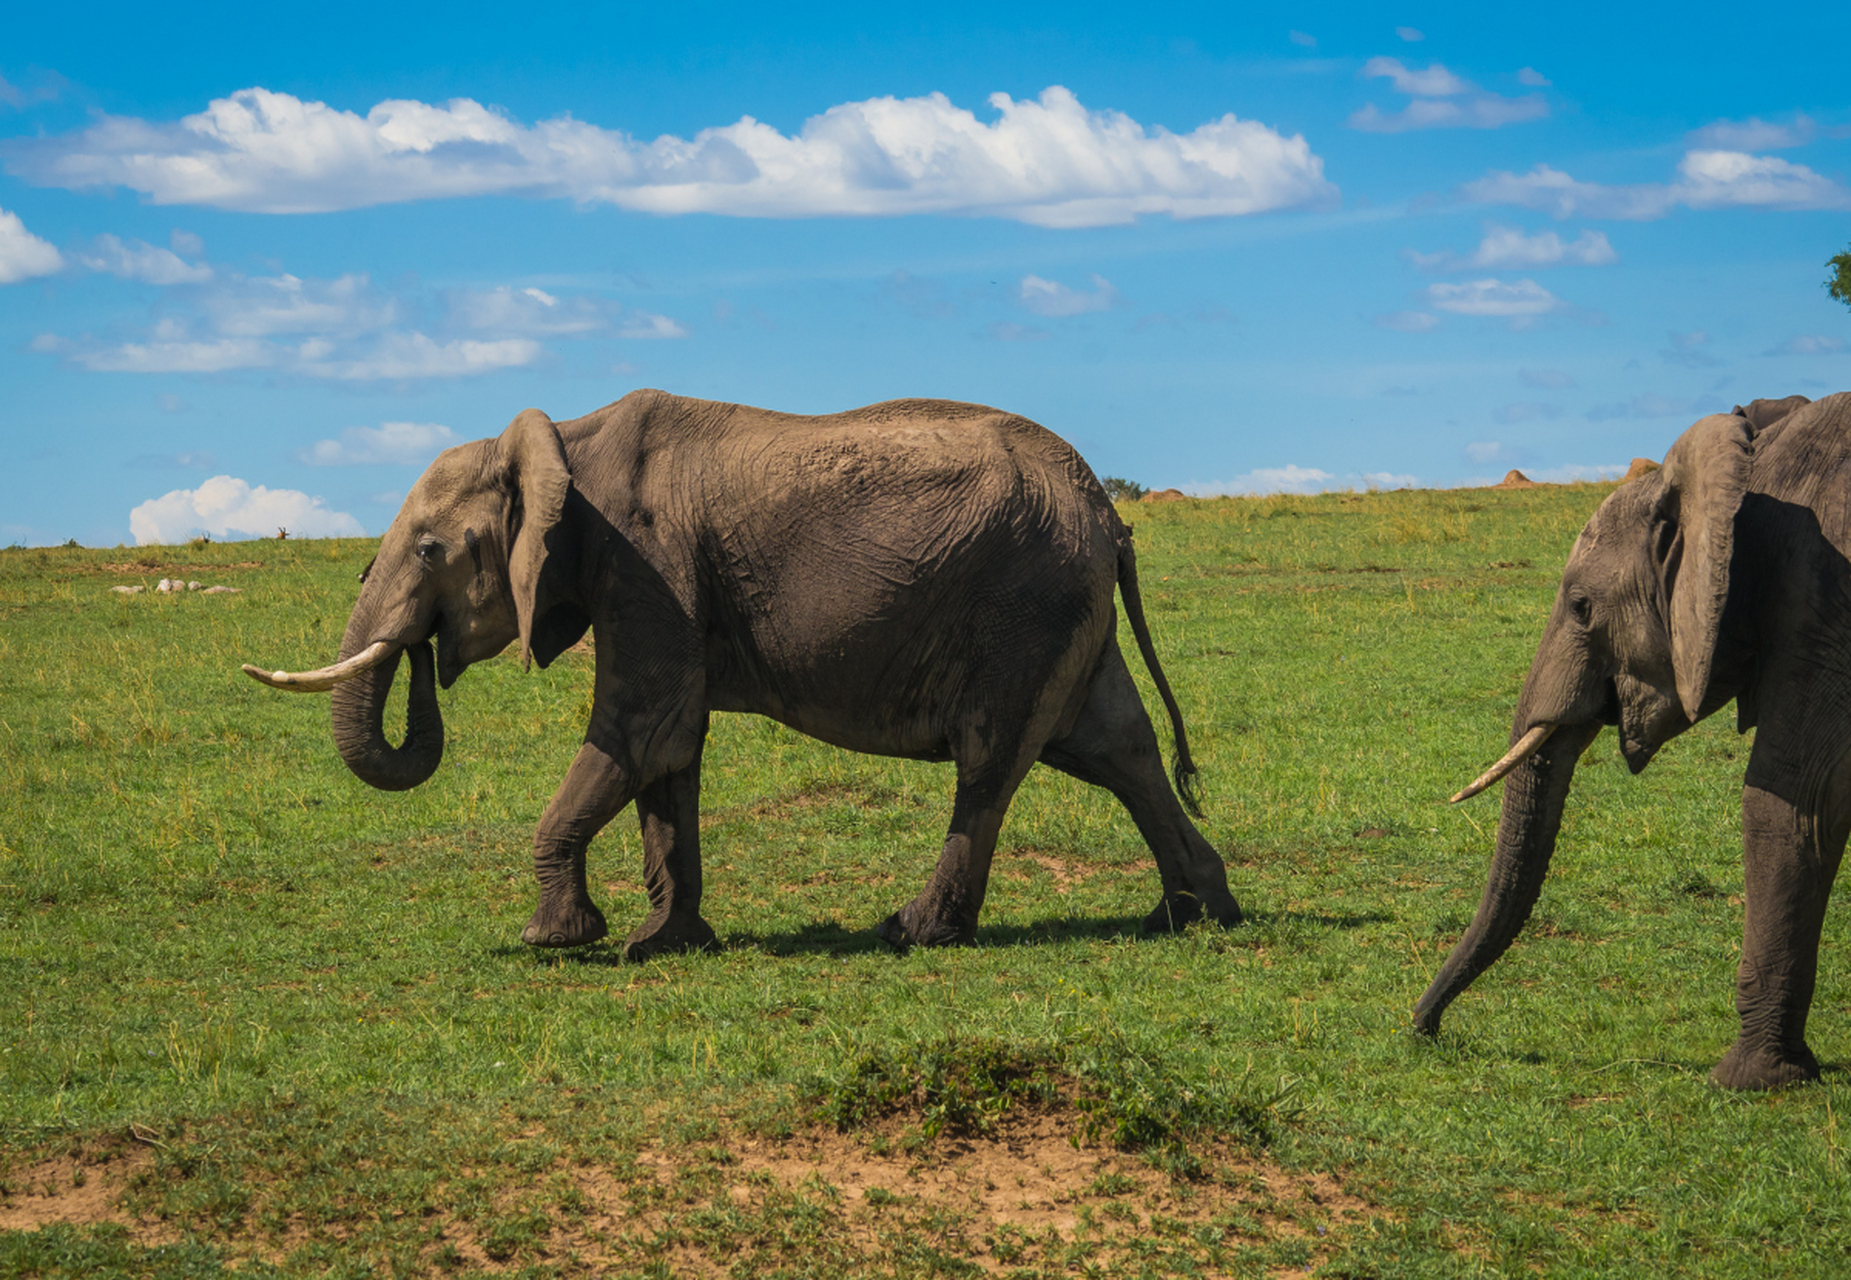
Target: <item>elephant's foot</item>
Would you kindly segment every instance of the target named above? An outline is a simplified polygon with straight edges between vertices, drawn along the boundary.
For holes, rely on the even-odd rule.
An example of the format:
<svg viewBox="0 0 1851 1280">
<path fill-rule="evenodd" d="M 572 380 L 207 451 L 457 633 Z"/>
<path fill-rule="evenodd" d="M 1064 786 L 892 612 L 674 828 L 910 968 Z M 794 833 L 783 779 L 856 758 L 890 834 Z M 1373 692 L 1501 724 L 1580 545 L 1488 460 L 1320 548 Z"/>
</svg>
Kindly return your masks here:
<svg viewBox="0 0 1851 1280">
<path fill-rule="evenodd" d="M 903 951 L 914 946 L 934 946 L 973 945 L 975 938 L 975 922 L 966 923 L 956 916 L 922 906 L 923 895 L 884 920 L 875 930 L 877 936 L 897 950 Z"/>
<path fill-rule="evenodd" d="M 630 934 L 624 945 L 624 956 L 628 961 L 641 962 L 662 954 L 712 950 L 718 947 L 718 937 L 708 923 L 696 913 L 688 914 L 665 912 L 658 916 L 652 915 L 645 923 Z"/>
<path fill-rule="evenodd" d="M 1710 1073 L 1711 1083 L 1724 1088 L 1744 1090 L 1768 1090 L 1818 1080 L 1821 1068 L 1812 1052 L 1802 1044 L 1796 1052 L 1790 1049 L 1739 1040 Z"/>
<path fill-rule="evenodd" d="M 607 936 L 609 930 L 602 912 L 587 898 L 559 908 L 543 900 L 523 931 L 521 941 L 532 946 L 558 948 L 586 945 Z"/>
<path fill-rule="evenodd" d="M 1145 919 L 1143 927 L 1147 933 L 1177 932 L 1192 923 L 1205 918 L 1221 927 L 1230 927 L 1242 923 L 1243 917 L 1237 902 L 1225 892 L 1217 895 L 1217 900 L 1207 904 L 1195 895 L 1186 892 L 1163 897 Z"/>
</svg>

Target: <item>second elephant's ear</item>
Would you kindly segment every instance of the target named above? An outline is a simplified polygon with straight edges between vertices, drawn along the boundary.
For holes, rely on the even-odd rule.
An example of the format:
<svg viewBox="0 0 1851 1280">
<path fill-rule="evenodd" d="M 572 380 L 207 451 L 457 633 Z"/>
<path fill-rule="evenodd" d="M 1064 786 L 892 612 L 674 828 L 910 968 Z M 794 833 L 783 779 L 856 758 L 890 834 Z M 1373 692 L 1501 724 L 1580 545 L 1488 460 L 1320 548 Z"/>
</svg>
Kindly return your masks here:
<svg viewBox="0 0 1851 1280">
<path fill-rule="evenodd" d="M 1673 444 L 1656 478 L 1663 487 L 1654 511 L 1654 543 L 1664 540 L 1663 565 L 1673 666 L 1680 703 L 1692 722 L 1697 721 L 1708 687 L 1729 587 L 1735 518 L 1748 487 L 1753 461 L 1752 424 L 1734 415 L 1713 415 L 1698 421 Z"/>
<path fill-rule="evenodd" d="M 510 495 L 509 577 L 517 614 L 523 665 L 531 667 L 536 620 L 551 606 L 544 579 L 566 503 L 571 481 L 560 436 L 547 414 L 529 408 L 518 415 L 499 439 L 503 468 Z"/>
</svg>

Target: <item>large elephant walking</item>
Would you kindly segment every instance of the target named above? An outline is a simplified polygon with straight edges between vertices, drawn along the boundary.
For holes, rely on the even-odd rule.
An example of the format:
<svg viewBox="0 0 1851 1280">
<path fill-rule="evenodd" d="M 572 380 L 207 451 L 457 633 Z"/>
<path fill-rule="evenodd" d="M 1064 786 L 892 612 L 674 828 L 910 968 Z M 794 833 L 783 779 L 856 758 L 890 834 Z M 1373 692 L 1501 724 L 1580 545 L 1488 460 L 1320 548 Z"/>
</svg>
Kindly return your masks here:
<svg viewBox="0 0 1851 1280">
<path fill-rule="evenodd" d="M 592 628 L 596 655 L 593 709 L 582 746 L 536 830 L 533 852 L 541 899 L 522 937 L 535 946 L 574 946 L 604 937 L 607 923 L 586 889 L 585 850 L 596 833 L 633 801 L 641 822 L 650 913 L 626 943 L 631 957 L 710 945 L 715 935 L 701 914 L 698 796 L 701 754 L 712 710 L 758 712 L 845 749 L 956 764 L 950 831 L 927 887 L 879 927 L 894 945 L 964 943 L 973 939 L 999 829 L 1014 791 L 1037 760 L 1109 790 L 1126 806 L 1156 858 L 1163 893 L 1146 926 L 1168 930 L 1204 916 L 1225 924 L 1240 920 L 1220 857 L 1188 819 L 1164 771 L 1157 739 L 1116 640 L 1115 588 L 1175 730 L 1177 787 L 1187 799 L 1193 773 L 1183 723 L 1142 617 L 1131 534 L 1076 451 L 1036 423 L 985 407 L 938 401 L 895 401 L 833 416 L 801 417 L 642 390 L 585 417 L 558 424 L 530 408 L 499 437 L 446 450 L 414 486 L 366 573 L 334 667 L 296 675 L 245 670 L 281 688 L 332 689 L 334 738 L 350 769 L 375 788 L 407 789 L 429 778 L 442 756 L 442 725 L 434 689 L 519 638 L 524 658 L 546 665 Z M 394 749 L 382 735 L 383 708 L 401 654 L 412 662 L 407 738 Z"/>
<path fill-rule="evenodd" d="M 1639 773 L 1664 743 L 1734 699 L 1740 729 L 1757 728 L 1742 795 L 1746 908 L 1737 984 L 1738 1040 L 1711 1073 L 1715 1083 L 1734 1088 L 1767 1088 L 1818 1077 L 1819 1066 L 1805 1039 L 1826 902 L 1851 828 L 1851 496 L 1851 392 L 1809 403 L 1800 397 L 1755 403 L 1696 423 L 1673 445 L 1661 470 L 1624 484 L 1602 504 L 1574 544 L 1550 618 L 1518 700 L 1509 753 L 1455 800 L 1467 798 L 1508 773 L 1490 876 L 1475 918 L 1417 1005 L 1416 1026 L 1433 1034 L 1450 1002 L 1502 955 L 1529 916 L 1548 868 L 1575 765 L 1603 724 L 1617 724 L 1624 758 Z"/>
</svg>

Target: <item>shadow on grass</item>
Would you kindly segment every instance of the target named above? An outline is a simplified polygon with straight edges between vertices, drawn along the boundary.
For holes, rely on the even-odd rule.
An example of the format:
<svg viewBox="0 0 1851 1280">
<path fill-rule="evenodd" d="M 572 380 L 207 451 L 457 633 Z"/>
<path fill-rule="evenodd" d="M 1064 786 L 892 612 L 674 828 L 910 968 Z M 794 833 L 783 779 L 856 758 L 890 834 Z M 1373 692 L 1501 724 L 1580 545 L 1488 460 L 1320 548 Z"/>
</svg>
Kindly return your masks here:
<svg viewBox="0 0 1851 1280">
<path fill-rule="evenodd" d="M 1022 924 L 1000 924 L 979 928 L 974 946 L 978 949 L 1052 945 L 1083 941 L 1158 940 L 1177 935 L 1145 932 L 1141 915 L 1112 915 L 1094 917 L 1054 916 Z M 732 931 L 721 938 L 720 952 L 756 952 L 771 956 L 846 955 L 877 952 L 893 954 L 895 949 L 876 936 L 872 927 L 853 929 L 832 920 L 818 920 L 790 930 L 772 932 Z M 1294 931 L 1349 930 L 1372 924 L 1392 923 L 1397 917 L 1385 912 L 1331 913 L 1289 911 L 1251 914 L 1242 924 L 1223 931 L 1199 924 L 1191 928 L 1226 939 L 1229 946 L 1264 945 Z M 567 963 L 610 968 L 628 963 L 620 940 L 606 939 L 586 946 L 556 950 L 537 949 L 519 943 L 490 947 L 488 954 L 500 960 L 526 956 L 537 964 Z"/>
</svg>

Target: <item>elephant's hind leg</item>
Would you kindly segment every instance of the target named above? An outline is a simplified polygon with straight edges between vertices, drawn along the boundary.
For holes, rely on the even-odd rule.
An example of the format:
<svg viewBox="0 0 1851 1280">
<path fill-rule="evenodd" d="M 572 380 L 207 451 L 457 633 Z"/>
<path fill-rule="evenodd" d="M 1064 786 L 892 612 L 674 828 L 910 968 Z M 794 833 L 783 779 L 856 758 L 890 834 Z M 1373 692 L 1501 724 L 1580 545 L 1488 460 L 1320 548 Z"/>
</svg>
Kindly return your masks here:
<svg viewBox="0 0 1851 1280">
<path fill-rule="evenodd" d="M 1147 931 L 1173 931 L 1204 917 L 1224 926 L 1241 922 L 1239 905 L 1229 891 L 1224 861 L 1186 815 L 1166 775 L 1159 742 L 1122 655 L 1114 642 L 1102 659 L 1080 716 L 1068 734 L 1047 744 L 1040 753 L 1042 762 L 1112 792 L 1127 809 L 1153 854 L 1160 874 L 1162 898 L 1144 921 Z"/>
<path fill-rule="evenodd" d="M 1009 802 L 1021 779 L 1021 772 L 1005 779 L 967 779 L 961 767 L 950 829 L 929 883 L 913 900 L 878 926 L 877 935 L 895 947 L 967 945 L 974 941 L 998 833 Z"/>
<path fill-rule="evenodd" d="M 714 931 L 701 916 L 702 878 L 698 813 L 700 762 L 698 756 L 692 764 L 665 776 L 641 790 L 636 800 L 644 849 L 644 878 L 651 905 L 649 916 L 625 941 L 625 956 L 632 960 L 644 960 L 662 953 L 710 949 L 718 943 Z"/>
</svg>

